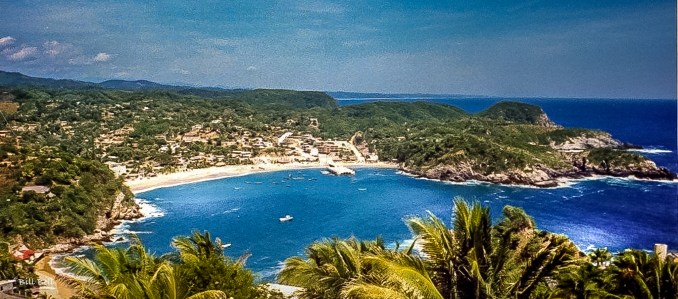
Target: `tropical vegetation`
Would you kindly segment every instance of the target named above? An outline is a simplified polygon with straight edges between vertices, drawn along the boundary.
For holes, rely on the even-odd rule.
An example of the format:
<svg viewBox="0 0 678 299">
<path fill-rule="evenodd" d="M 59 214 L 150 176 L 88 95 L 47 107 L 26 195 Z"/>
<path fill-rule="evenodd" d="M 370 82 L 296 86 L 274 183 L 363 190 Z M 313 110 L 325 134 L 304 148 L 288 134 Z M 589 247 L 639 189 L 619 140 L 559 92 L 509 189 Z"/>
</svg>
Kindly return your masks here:
<svg viewBox="0 0 678 299">
<path fill-rule="evenodd" d="M 102 245 L 95 246 L 95 255 L 93 259 L 77 257 L 67 257 L 66 260 L 72 272 L 78 278 L 69 280 L 78 289 L 80 298 L 146 298 L 150 299 L 215 298 L 280 298 L 281 294 L 274 292 L 254 283 L 254 276 L 251 271 L 244 268 L 245 257 L 235 261 L 224 255 L 221 241 L 217 238 L 213 240 L 208 232 L 194 232 L 190 237 L 177 237 L 172 243 L 177 252 L 158 257 L 148 252 L 137 237 L 132 238 L 130 246 L 126 248 L 109 248 Z"/>
<path fill-rule="evenodd" d="M 285 266 L 277 277 L 279 282 L 302 287 L 298 294 L 299 298 L 675 298 L 678 293 L 678 267 L 674 259 L 663 259 L 639 250 L 625 251 L 613 256 L 606 249 L 597 249 L 588 256 L 578 250 L 568 237 L 538 230 L 532 219 L 520 209 L 508 206 L 504 208 L 503 219 L 492 225 L 489 209 L 477 203 L 470 205 L 457 198 L 451 227 L 447 227 L 441 219 L 432 214 L 425 218 L 413 218 L 406 220 L 416 240 L 407 249 L 386 248 L 381 240 L 370 241 L 330 239 L 315 242 L 306 249 L 305 257 L 291 257 L 285 261 Z"/>
</svg>

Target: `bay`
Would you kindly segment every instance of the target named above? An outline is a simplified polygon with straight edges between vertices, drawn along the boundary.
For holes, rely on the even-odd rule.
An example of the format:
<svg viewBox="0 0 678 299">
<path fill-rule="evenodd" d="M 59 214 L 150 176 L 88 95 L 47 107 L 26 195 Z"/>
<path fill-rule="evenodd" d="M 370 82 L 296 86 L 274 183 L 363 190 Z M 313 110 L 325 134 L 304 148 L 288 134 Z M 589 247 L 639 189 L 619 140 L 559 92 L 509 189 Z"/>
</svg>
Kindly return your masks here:
<svg viewBox="0 0 678 299">
<path fill-rule="evenodd" d="M 249 251 L 252 255 L 246 264 L 265 280 L 272 280 L 286 257 L 303 254 L 303 249 L 313 241 L 330 237 L 346 238 L 352 236 L 369 240 L 381 235 L 387 243 L 403 242 L 412 238 L 403 220 L 412 216 L 427 216 L 427 210 L 450 223 L 454 197 L 462 197 L 470 201 L 478 201 L 490 207 L 494 220 L 499 219 L 503 206 L 510 205 L 521 207 L 534 218 L 541 229 L 568 235 L 582 250 L 593 247 L 607 247 L 614 251 L 630 247 L 648 249 L 655 243 L 667 243 L 670 248 L 678 248 L 678 203 L 671 194 L 678 194 L 678 184 L 613 178 L 580 181 L 561 188 L 543 189 L 495 185 L 482 183 L 453 184 L 409 177 L 391 169 L 359 168 L 355 177 L 340 177 L 325 175 L 318 169 L 265 173 L 158 189 L 137 194 L 162 210 L 164 216 L 129 225 L 129 231 L 137 233 L 152 252 L 163 253 L 171 251 L 170 240 L 176 235 L 187 235 L 193 230 L 207 230 L 232 246 L 226 252 L 234 257 Z M 294 220 L 282 223 L 277 219 L 287 214 L 293 215 Z"/>
<path fill-rule="evenodd" d="M 308 244 L 321 238 L 354 236 L 368 240 L 381 235 L 390 245 L 412 239 L 403 220 L 412 216 L 425 216 L 429 210 L 449 223 L 454 198 L 458 196 L 489 206 L 495 220 L 500 218 L 502 209 L 506 204 L 521 207 L 534 217 L 539 228 L 567 235 L 583 250 L 594 247 L 607 247 L 614 251 L 629 248 L 651 249 L 654 243 L 667 243 L 672 250 L 678 249 L 678 184 L 613 178 L 578 181 L 562 188 L 542 189 L 474 183 L 453 184 L 413 178 L 389 169 L 360 168 L 354 177 L 337 177 L 324 175 L 317 169 L 263 173 L 158 189 L 136 195 L 160 211 L 162 216 L 125 224 L 122 230 L 127 233 L 136 233 L 150 250 L 160 254 L 172 251 L 170 243 L 173 236 L 190 234 L 192 230 L 209 230 L 213 236 L 233 245 L 225 252 L 234 258 L 246 252 L 252 253 L 246 265 L 256 271 L 265 282 L 273 280 L 284 259 L 294 255 L 301 255 Z M 613 133 L 613 137 L 647 148 L 640 153 L 675 172 L 678 168 L 675 100 L 522 99 L 521 101 L 540 105 L 553 121 L 563 126 L 599 129 Z M 472 113 L 478 112 L 503 99 L 495 98 L 436 98 L 424 100 L 452 104 Z M 340 106 L 368 102 L 375 99 L 339 99 Z M 282 223 L 277 219 L 287 214 L 294 216 L 294 221 Z M 412 101 L 421 99 L 378 99 L 393 101 Z"/>
</svg>

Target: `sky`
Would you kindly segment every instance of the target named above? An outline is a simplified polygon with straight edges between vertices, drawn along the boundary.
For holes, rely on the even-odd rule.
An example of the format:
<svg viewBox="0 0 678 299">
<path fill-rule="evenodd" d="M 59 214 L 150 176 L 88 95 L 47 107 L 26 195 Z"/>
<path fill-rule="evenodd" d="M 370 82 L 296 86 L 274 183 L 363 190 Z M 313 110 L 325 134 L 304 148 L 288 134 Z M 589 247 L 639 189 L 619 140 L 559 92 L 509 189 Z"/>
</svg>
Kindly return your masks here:
<svg viewBox="0 0 678 299">
<path fill-rule="evenodd" d="M 332 1 L 326 0 L 230 0 L 152 0 L 26 1 L 0 0 L 0 70 L 21 72 L 32 76 L 75 79 L 98 82 L 110 79 L 149 80 L 162 83 L 235 88 L 277 88 L 305 90 L 405 93 L 435 93 L 516 97 L 640 98 L 676 98 L 676 1 L 546 0 L 542 1 L 476 0 L 391 1 L 359 0 Z"/>
</svg>

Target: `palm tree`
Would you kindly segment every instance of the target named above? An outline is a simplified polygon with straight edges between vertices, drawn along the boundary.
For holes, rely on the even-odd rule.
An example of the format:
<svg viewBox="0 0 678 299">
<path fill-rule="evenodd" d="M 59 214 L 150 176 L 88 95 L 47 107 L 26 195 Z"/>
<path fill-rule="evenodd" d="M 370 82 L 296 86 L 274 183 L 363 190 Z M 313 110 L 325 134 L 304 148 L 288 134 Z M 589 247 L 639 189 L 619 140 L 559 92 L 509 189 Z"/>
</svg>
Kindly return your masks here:
<svg viewBox="0 0 678 299">
<path fill-rule="evenodd" d="M 72 283 L 80 285 L 82 294 L 89 297 L 116 298 L 125 299 L 129 298 L 168 299 L 191 298 L 227 298 L 223 292 L 212 290 L 189 295 L 185 286 L 176 274 L 172 265 L 167 261 L 161 261 L 147 252 L 137 237 L 133 237 L 131 244 L 128 249 L 116 248 L 108 248 L 101 245 L 95 246 L 96 254 L 94 260 L 85 258 L 67 257 L 66 260 L 73 273 L 81 279 L 71 281 Z"/>
<path fill-rule="evenodd" d="M 614 296 L 605 289 L 608 288 L 606 273 L 596 265 L 587 262 L 568 267 L 557 276 L 557 285 L 554 294 L 556 298 L 573 298 L 577 299 L 600 298 L 613 298 Z"/>
<path fill-rule="evenodd" d="M 245 254 L 235 261 L 225 255 L 221 240 L 216 237 L 213 241 L 208 231 L 201 233 L 196 231 L 189 237 L 178 237 L 173 240 L 172 245 L 178 252 L 179 260 L 176 266 L 178 274 L 189 287 L 188 292 L 193 293 L 211 290 L 221 290 L 230 297 L 243 298 L 266 297 L 267 289 L 258 289 L 254 283 L 254 276 L 250 270 L 244 269 L 244 265 L 249 254 Z"/>
<path fill-rule="evenodd" d="M 413 246 L 411 248 L 404 252 L 385 250 L 380 252 L 367 254 L 364 259 L 366 264 L 370 270 L 367 274 L 358 279 L 354 279 L 343 287 L 341 292 L 342 298 L 406 298 L 429 299 L 444 299 L 429 276 L 423 260 L 419 257 L 411 254 Z"/>
<path fill-rule="evenodd" d="M 182 260 L 187 261 L 193 261 L 201 259 L 210 259 L 214 257 L 223 257 L 222 241 L 218 238 L 212 241 L 210 234 L 207 230 L 202 234 L 195 230 L 190 237 L 184 236 L 180 236 L 173 239 L 172 245 L 179 253 Z"/>
<path fill-rule="evenodd" d="M 606 249 L 608 248 L 598 248 L 591 252 L 588 256 L 592 263 L 598 267 L 602 267 L 606 266 L 611 259 L 612 258 L 612 254 Z"/>
<path fill-rule="evenodd" d="M 609 270 L 614 286 L 613 293 L 621 295 L 629 295 L 638 298 L 675 298 L 678 294 L 678 266 L 675 261 L 669 259 L 665 260 L 661 260 L 658 256 L 649 254 L 643 251 L 637 250 L 626 250 L 615 257 Z"/>
<path fill-rule="evenodd" d="M 528 298 L 538 287 L 542 285 L 560 269 L 568 264 L 576 257 L 578 250 L 566 237 L 537 231 L 532 220 L 520 209 L 509 207 L 504 208 L 505 218 L 496 226 L 492 228 L 489 210 L 476 202 L 470 207 L 461 199 L 456 199 L 453 219 L 453 228 L 448 230 L 440 219 L 431 214 L 428 219 L 415 218 L 407 220 L 411 230 L 422 241 L 422 251 L 426 258 L 429 272 L 439 291 L 446 298 L 496 298 L 513 297 Z"/>
<path fill-rule="evenodd" d="M 432 279 L 440 292 L 444 298 L 453 298 L 454 290 L 457 280 L 455 267 L 459 261 L 458 250 L 453 236 L 441 220 L 430 213 L 429 219 L 417 218 L 412 218 L 407 221 L 409 226 L 413 233 L 422 244 L 422 252 L 427 255 L 428 268 Z"/>
<path fill-rule="evenodd" d="M 338 298 L 342 287 L 353 279 L 361 277 L 363 273 L 363 253 L 375 248 L 383 249 L 383 242 L 378 239 L 373 242 L 361 242 L 354 238 L 346 240 L 335 239 L 313 242 L 306 250 L 306 259 L 299 257 L 292 257 L 285 260 L 283 269 L 278 275 L 278 280 L 282 283 L 302 287 L 303 291 L 299 293 L 299 298 Z"/>
</svg>

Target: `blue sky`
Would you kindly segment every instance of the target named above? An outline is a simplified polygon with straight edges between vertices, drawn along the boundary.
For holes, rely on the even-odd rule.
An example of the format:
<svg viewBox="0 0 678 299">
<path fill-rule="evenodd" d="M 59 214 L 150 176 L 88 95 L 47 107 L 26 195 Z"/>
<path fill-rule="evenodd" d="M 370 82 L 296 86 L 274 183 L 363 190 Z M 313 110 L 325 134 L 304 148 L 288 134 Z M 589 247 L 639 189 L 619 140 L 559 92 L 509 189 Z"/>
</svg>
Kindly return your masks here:
<svg viewBox="0 0 678 299">
<path fill-rule="evenodd" d="M 444 93 L 520 97 L 676 98 L 676 1 L 581 1 L 577 0 L 513 1 L 408 1 L 394 2 L 363 0 L 347 1 L 252 0 L 248 1 L 123 1 L 0 1 L 0 70 L 22 72 L 30 75 L 96 81 L 111 79 L 145 79 L 163 83 L 179 83 L 206 86 L 376 92 Z"/>
</svg>

